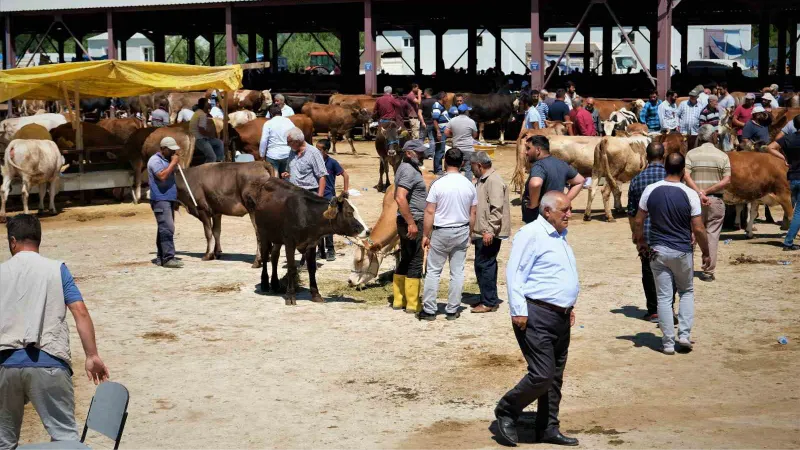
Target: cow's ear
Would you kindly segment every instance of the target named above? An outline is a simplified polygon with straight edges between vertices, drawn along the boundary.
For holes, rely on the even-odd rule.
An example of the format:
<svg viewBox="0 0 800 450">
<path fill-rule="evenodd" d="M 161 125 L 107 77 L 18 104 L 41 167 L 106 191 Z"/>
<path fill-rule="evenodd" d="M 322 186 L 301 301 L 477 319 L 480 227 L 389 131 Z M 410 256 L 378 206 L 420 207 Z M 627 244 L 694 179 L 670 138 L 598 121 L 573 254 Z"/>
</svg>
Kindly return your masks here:
<svg viewBox="0 0 800 450">
<path fill-rule="evenodd" d="M 323 213 L 323 217 L 328 220 L 332 220 L 335 219 L 338 213 L 338 209 L 334 204 L 333 206 L 329 206 L 325 212 Z"/>
</svg>

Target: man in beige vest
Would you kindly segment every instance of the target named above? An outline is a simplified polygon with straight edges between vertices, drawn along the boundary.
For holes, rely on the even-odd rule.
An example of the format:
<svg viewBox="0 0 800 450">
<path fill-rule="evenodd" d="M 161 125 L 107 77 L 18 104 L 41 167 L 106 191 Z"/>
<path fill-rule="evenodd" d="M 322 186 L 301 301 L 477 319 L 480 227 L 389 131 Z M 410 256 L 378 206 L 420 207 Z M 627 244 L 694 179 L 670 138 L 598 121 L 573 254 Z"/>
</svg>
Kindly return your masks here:
<svg viewBox="0 0 800 450">
<path fill-rule="evenodd" d="M 97 351 L 93 322 L 70 272 L 62 262 L 48 259 L 38 255 L 41 238 L 41 226 L 36 216 L 21 214 L 8 220 L 7 229 L 11 258 L 0 265 L 0 331 L 0 396 L 0 448 L 14 448 L 18 443 L 25 403 L 30 401 L 40 416 L 44 426 L 54 441 L 65 440 L 78 441 L 79 437 L 74 415 L 74 399 L 68 326 L 65 318 L 67 308 L 72 314 L 86 355 L 85 370 L 88 378 L 97 384 L 108 379 L 109 373 Z"/>
</svg>

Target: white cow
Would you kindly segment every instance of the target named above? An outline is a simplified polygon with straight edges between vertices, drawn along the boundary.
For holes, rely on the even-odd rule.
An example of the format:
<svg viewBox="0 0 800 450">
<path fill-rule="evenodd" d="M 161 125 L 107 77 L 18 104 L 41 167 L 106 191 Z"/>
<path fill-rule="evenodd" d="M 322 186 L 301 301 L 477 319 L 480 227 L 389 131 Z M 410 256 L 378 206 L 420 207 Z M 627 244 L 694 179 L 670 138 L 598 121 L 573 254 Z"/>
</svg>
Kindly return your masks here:
<svg viewBox="0 0 800 450">
<path fill-rule="evenodd" d="M 62 114 L 49 113 L 45 114 L 39 114 L 30 116 L 13 118 L 6 119 L 0 122 L 0 140 L 10 141 L 14 135 L 19 129 L 28 124 L 35 123 L 44 126 L 49 131 L 58 126 L 67 123 L 66 117 Z"/>
<path fill-rule="evenodd" d="M 256 115 L 254 112 L 247 110 L 239 110 L 241 111 L 236 111 L 229 114 L 229 124 L 234 128 L 249 122 L 256 119 Z"/>
<path fill-rule="evenodd" d="M 14 178 L 22 178 L 22 197 L 24 213 L 29 214 L 28 199 L 31 186 L 38 185 L 40 202 L 39 210 L 44 212 L 44 196 L 49 182 L 50 186 L 50 210 L 53 214 L 57 213 L 54 201 L 55 195 L 58 189 L 58 184 L 61 168 L 64 164 L 64 158 L 54 142 L 46 140 L 35 140 L 17 139 L 10 142 L 5 153 L 4 164 L 0 168 L 3 178 L 2 186 L 0 186 L 0 195 L 2 202 L 0 206 L 0 222 L 6 222 L 6 202 L 11 189 L 11 183 Z"/>
<path fill-rule="evenodd" d="M 266 112 L 273 102 L 271 91 L 268 89 L 266 90 L 262 90 L 262 94 L 264 95 L 264 100 L 262 104 L 259 112 L 262 111 Z"/>
</svg>

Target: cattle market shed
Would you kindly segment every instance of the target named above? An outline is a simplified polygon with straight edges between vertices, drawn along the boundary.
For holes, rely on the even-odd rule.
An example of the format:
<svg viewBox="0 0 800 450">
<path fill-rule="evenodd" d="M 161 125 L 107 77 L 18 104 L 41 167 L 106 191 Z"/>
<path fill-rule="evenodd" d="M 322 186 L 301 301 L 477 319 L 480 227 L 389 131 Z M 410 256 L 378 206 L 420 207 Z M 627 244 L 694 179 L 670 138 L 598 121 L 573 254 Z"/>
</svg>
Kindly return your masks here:
<svg viewBox="0 0 800 450">
<path fill-rule="evenodd" d="M 800 2 L 794 0 L 508 0 L 496 4 L 478 0 L 441 0 L 437 2 L 414 0 L 6 0 L 0 3 L 0 13 L 4 14 L 5 67 L 13 67 L 15 54 L 26 50 L 14 48 L 14 36 L 31 34 L 57 47 L 63 55 L 63 41 L 93 33 L 108 33 L 108 59 L 126 59 L 124 41 L 135 33 L 142 33 L 155 43 L 155 61 L 165 61 L 165 35 L 181 35 L 189 40 L 188 64 L 197 64 L 193 39 L 203 35 L 212 46 L 225 45 L 227 64 L 237 63 L 241 53 L 253 62 L 261 52 L 275 69 L 280 51 L 278 34 L 333 32 L 340 38 L 341 50 L 335 60 L 341 74 L 324 77 L 266 71 L 258 76 L 244 78 L 250 88 L 276 87 L 296 90 L 318 86 L 335 91 L 376 93 L 381 84 L 408 85 L 413 78 L 436 89 L 477 91 L 484 88 L 485 80 L 478 75 L 476 66 L 478 41 L 482 32 L 495 35 L 496 67 L 500 69 L 503 29 L 531 29 L 531 60 L 523 54 L 515 57 L 528 68 L 525 75 L 534 87 L 552 86 L 569 78 L 546 79 L 543 34 L 548 28 L 569 27 L 584 32 L 590 27 L 603 27 L 601 75 L 583 74 L 574 79 L 584 92 L 617 96 L 656 86 L 663 96 L 673 81 L 687 86 L 698 80 L 687 79 L 687 25 L 759 24 L 759 41 L 768 40 L 770 24 L 779 30 L 777 67 L 784 67 L 789 62 L 790 71 L 770 74 L 768 46 L 759 51 L 758 78 L 731 80 L 748 90 L 772 83 L 800 85 L 797 75 L 797 24 L 800 19 Z M 611 51 L 620 26 L 650 29 L 650 60 L 639 62 L 644 74 L 611 75 Z M 414 38 L 414 60 L 403 62 L 414 69 L 414 77 L 378 75 L 376 40 L 386 30 L 404 30 Z M 442 58 L 442 37 L 448 29 L 468 29 L 466 74 L 451 75 Z M 419 30 L 431 30 L 436 37 L 433 51 L 436 56 L 436 77 L 421 75 Z M 680 77 L 671 78 L 671 33 L 682 34 Z M 584 67 L 588 67 L 592 44 L 586 39 L 583 44 Z M 247 45 L 239 45 L 237 35 L 248 35 Z M 256 34 L 263 38 L 263 49 L 256 48 Z M 42 44 L 32 37 L 27 49 Z M 210 53 L 210 65 L 219 64 Z M 359 34 L 365 35 L 362 52 Z"/>
<path fill-rule="evenodd" d="M 18 97 L 42 100 L 63 100 L 71 114 L 76 140 L 74 149 L 61 149 L 63 154 L 76 154 L 78 158 L 79 172 L 62 176 L 61 190 L 76 191 L 122 187 L 131 187 L 132 176 L 129 170 L 88 170 L 85 166 L 91 152 L 108 152 L 109 148 L 84 148 L 80 115 L 80 96 L 95 97 L 122 97 L 149 94 L 162 91 L 198 91 L 214 89 L 224 92 L 234 91 L 241 87 L 242 71 L 241 66 L 203 67 L 190 65 L 106 60 L 98 61 L 46 65 L 0 71 L 0 103 Z M 223 128 L 227 132 L 227 114 Z M 189 160 L 182 163 L 188 167 Z M 74 106 L 69 109 L 70 101 Z"/>
</svg>

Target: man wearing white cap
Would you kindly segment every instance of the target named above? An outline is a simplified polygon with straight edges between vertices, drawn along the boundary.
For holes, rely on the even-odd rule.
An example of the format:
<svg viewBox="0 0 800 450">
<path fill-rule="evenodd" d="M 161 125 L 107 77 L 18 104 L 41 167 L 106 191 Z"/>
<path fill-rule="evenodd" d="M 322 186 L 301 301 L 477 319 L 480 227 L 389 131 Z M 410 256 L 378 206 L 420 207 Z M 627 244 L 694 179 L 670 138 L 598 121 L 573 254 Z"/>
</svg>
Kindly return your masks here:
<svg viewBox="0 0 800 450">
<path fill-rule="evenodd" d="M 179 156 L 176 152 L 181 149 L 172 137 L 164 137 L 160 143 L 161 150 L 149 159 L 147 167 L 150 190 L 150 203 L 157 222 L 157 258 L 156 263 L 166 268 L 178 268 L 183 267 L 183 263 L 174 259 L 175 255 L 174 238 L 174 211 L 173 206 L 177 199 L 177 191 L 175 173 L 179 163 Z"/>
<path fill-rule="evenodd" d="M 762 96 L 762 103 L 765 107 L 767 106 L 771 108 L 778 108 L 779 106 L 778 102 L 774 96 L 770 93 L 764 93 Z M 768 104 L 766 103 L 769 102 Z"/>
</svg>

